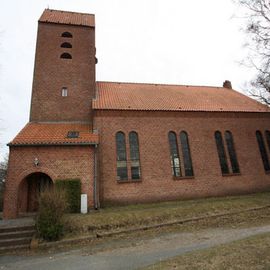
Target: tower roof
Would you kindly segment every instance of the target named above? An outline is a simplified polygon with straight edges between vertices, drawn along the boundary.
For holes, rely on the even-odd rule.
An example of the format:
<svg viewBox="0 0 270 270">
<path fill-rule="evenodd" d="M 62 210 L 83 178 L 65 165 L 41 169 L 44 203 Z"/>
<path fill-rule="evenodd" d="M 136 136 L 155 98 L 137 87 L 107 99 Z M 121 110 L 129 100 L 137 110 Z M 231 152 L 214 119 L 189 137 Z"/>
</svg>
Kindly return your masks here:
<svg viewBox="0 0 270 270">
<path fill-rule="evenodd" d="M 39 22 L 43 22 L 61 24 L 74 25 L 90 27 L 95 27 L 95 16 L 92 14 L 74 12 L 55 10 L 49 9 L 45 9 L 39 20 Z"/>
</svg>

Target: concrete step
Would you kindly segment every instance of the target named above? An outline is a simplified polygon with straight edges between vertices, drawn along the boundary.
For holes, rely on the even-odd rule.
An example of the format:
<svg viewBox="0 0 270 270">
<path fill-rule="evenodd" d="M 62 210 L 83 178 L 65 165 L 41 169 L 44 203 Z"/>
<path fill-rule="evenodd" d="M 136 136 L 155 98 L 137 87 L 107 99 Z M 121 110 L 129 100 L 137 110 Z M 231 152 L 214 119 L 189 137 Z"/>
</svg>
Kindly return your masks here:
<svg viewBox="0 0 270 270">
<path fill-rule="evenodd" d="M 29 246 L 31 241 L 31 237 L 26 237 L 22 238 L 6 239 L 0 240 L 0 247 L 12 247 L 20 245 L 28 245 L 29 248 Z"/>
<path fill-rule="evenodd" d="M 20 244 L 22 245 L 8 246 L 3 246 L 5 247 L 0 246 L 0 254 L 1 254 L 14 251 L 21 250 L 25 250 L 30 248 L 30 245 L 28 244 Z"/>
<path fill-rule="evenodd" d="M 0 234 L 2 233 L 6 233 L 20 231 L 35 230 L 35 226 L 33 225 L 29 225 L 25 226 L 14 226 L 0 227 Z"/>
<path fill-rule="evenodd" d="M 33 234 L 34 236 L 35 230 L 31 229 L 31 230 L 20 231 L 4 232 L 0 233 L 0 240 L 11 239 L 21 238 L 25 238 L 27 237 L 32 238 Z"/>
</svg>

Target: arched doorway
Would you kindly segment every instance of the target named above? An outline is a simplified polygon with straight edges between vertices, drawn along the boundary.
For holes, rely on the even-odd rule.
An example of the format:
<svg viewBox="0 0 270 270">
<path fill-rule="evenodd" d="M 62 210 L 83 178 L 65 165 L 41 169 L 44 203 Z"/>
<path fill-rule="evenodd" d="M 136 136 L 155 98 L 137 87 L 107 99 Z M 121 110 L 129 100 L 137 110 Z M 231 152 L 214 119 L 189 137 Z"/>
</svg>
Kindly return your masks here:
<svg viewBox="0 0 270 270">
<path fill-rule="evenodd" d="M 18 207 L 19 213 L 36 212 L 38 209 L 38 200 L 40 193 L 53 186 L 53 182 L 52 180 L 47 174 L 39 172 L 37 173 L 33 173 L 24 178 L 19 187 Z"/>
</svg>

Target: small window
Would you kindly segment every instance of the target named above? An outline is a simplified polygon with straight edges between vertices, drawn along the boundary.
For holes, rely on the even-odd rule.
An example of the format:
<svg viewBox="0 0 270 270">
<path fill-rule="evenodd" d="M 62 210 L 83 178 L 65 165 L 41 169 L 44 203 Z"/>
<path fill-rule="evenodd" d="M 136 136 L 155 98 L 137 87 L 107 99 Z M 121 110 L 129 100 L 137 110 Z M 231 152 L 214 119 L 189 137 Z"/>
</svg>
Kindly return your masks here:
<svg viewBox="0 0 270 270">
<path fill-rule="evenodd" d="M 79 131 L 68 131 L 67 138 L 79 138 Z"/>
<path fill-rule="evenodd" d="M 126 149 L 126 145 L 125 134 L 122 132 L 117 132 L 116 135 L 116 144 L 117 162 L 117 179 L 120 180 L 127 180 L 128 178 L 127 164 Z"/>
<path fill-rule="evenodd" d="M 70 43 L 66 42 L 65 42 L 61 44 L 61 47 L 64 48 L 72 48 L 72 45 Z"/>
<path fill-rule="evenodd" d="M 72 59 L 72 58 L 71 54 L 67 53 L 62 53 L 64 54 L 61 54 L 60 58 L 65 59 Z"/>
<path fill-rule="evenodd" d="M 130 151 L 131 177 L 133 179 L 140 179 L 141 177 L 140 165 L 139 148 L 138 134 L 135 132 L 133 131 L 129 133 L 129 139 Z"/>
<path fill-rule="evenodd" d="M 61 36 L 67 38 L 72 38 L 73 37 L 71 33 L 69 32 L 63 32 Z"/>
<path fill-rule="evenodd" d="M 256 131 L 256 136 L 259 148 L 259 149 L 261 156 L 265 172 L 266 171 L 270 171 L 270 166 L 268 156 L 265 145 L 262 134 L 260 131 Z"/>
<path fill-rule="evenodd" d="M 62 97 L 67 97 L 68 95 L 68 89 L 64 87 L 63 89 L 62 87 Z"/>
</svg>

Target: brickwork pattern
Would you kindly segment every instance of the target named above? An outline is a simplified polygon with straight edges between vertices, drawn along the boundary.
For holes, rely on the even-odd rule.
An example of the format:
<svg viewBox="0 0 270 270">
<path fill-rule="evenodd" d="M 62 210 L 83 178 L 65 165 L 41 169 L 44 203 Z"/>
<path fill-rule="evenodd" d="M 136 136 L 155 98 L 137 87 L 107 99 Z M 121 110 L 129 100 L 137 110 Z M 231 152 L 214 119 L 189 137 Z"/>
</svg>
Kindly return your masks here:
<svg viewBox="0 0 270 270">
<path fill-rule="evenodd" d="M 137 202 L 145 202 L 180 199 L 248 193 L 270 189 L 270 174 L 265 173 L 261 159 L 255 135 L 256 130 L 264 131 L 270 129 L 269 120 L 269 114 L 257 113 L 232 113 L 152 112 L 96 111 L 95 126 L 100 132 L 99 166 L 100 196 L 102 204 L 113 204 Z M 129 154 L 128 133 L 135 130 L 139 136 L 141 168 L 142 178 L 140 182 L 118 183 L 116 175 L 116 154 L 115 135 L 117 131 L 123 131 L 126 135 L 127 158 Z M 175 131 L 179 138 L 179 134 L 184 129 L 188 134 L 194 173 L 194 179 L 174 179 L 171 172 L 170 155 L 168 140 L 168 131 Z M 223 133 L 227 130 L 232 132 L 241 175 L 234 175 L 222 176 L 214 137 L 214 133 L 217 129 Z M 128 162 L 128 170 L 130 180 L 130 163 Z M 182 154 L 179 148 L 180 157 Z"/>
<path fill-rule="evenodd" d="M 82 186 L 82 193 L 88 194 L 88 206 L 93 208 L 93 190 L 94 168 L 94 147 L 88 146 L 50 146 L 46 147 L 11 147 L 10 149 L 9 166 L 4 199 L 4 218 L 13 218 L 17 217 L 19 209 L 26 209 L 26 199 L 28 191 L 23 184 L 22 184 L 25 178 L 33 173 L 39 172 L 44 173 L 50 177 L 54 181 L 57 179 L 78 178 L 81 180 Z M 37 156 L 40 162 L 38 166 L 34 166 L 34 160 Z"/>
</svg>

